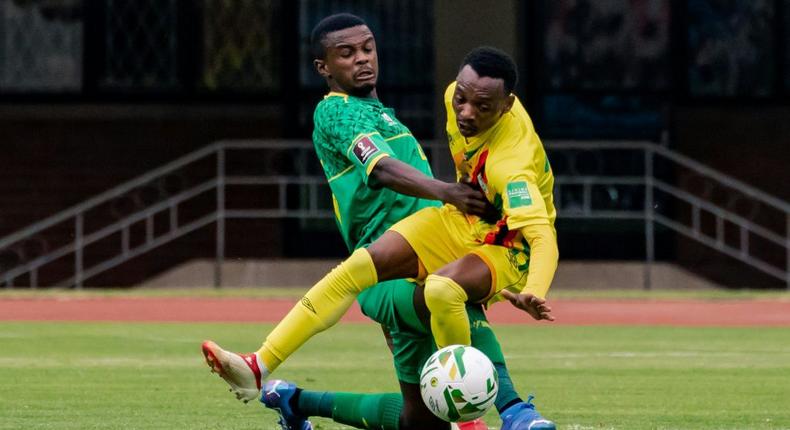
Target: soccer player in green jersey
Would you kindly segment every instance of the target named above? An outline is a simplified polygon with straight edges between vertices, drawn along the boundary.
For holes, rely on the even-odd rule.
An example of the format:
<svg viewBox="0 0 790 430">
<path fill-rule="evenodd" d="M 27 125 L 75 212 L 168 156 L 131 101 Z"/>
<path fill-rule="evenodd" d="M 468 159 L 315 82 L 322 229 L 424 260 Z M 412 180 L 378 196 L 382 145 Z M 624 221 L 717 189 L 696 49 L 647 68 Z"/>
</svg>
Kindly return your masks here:
<svg viewBox="0 0 790 430">
<path fill-rule="evenodd" d="M 375 87 L 378 69 L 374 36 L 361 19 L 347 14 L 329 16 L 315 27 L 312 37 L 317 71 L 326 78 L 331 91 L 317 107 L 314 116 L 315 130 L 312 138 L 332 190 L 336 221 L 350 251 L 370 244 L 396 222 L 420 209 L 445 202 L 473 215 L 485 216 L 490 207 L 480 192 L 462 183 L 446 183 L 432 179 L 429 164 L 417 141 L 391 110 L 378 101 Z M 331 417 L 337 421 L 363 428 L 406 429 L 447 428 L 448 424 L 435 417 L 422 402 L 418 384 L 420 366 L 436 348 L 428 327 L 422 292 L 404 279 L 380 283 L 359 295 L 358 300 L 364 313 L 382 325 L 389 338 L 402 394 L 371 395 L 303 391 L 284 381 L 270 380 L 264 388 L 261 400 L 267 406 L 279 410 L 282 428 L 303 430 L 311 427 L 305 418 L 312 415 Z M 496 365 L 500 379 L 500 389 L 496 404 L 499 411 L 512 419 L 517 414 L 511 411 L 531 411 L 531 404 L 522 401 L 513 388 L 500 347 L 479 305 L 470 305 L 467 309 L 470 319 L 472 343 L 488 355 Z M 213 368 L 223 374 L 221 366 L 235 366 L 239 356 L 222 350 L 213 343 L 203 347 Z M 256 356 L 241 365 L 253 366 L 257 360 Z"/>
</svg>

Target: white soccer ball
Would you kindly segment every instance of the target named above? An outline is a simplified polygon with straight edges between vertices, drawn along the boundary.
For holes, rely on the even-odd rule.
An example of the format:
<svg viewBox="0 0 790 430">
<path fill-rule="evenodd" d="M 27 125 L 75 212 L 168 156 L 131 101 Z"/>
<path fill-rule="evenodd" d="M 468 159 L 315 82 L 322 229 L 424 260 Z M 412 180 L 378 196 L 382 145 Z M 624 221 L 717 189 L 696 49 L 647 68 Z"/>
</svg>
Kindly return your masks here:
<svg viewBox="0 0 790 430">
<path fill-rule="evenodd" d="M 492 361 L 480 351 L 470 346 L 452 345 L 436 351 L 427 361 L 421 371 L 420 384 L 421 396 L 428 408 L 438 417 L 449 422 L 470 421 L 483 416 L 494 403 L 498 392 L 498 376 Z"/>
</svg>

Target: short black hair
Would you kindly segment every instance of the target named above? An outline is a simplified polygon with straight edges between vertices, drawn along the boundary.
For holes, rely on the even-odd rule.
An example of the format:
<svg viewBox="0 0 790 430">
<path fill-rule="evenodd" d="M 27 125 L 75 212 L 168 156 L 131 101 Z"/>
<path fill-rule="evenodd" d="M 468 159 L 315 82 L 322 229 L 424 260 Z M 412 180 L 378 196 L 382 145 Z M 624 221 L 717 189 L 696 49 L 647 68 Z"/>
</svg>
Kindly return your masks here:
<svg viewBox="0 0 790 430">
<path fill-rule="evenodd" d="M 361 25 L 367 25 L 363 19 L 355 15 L 348 13 L 338 13 L 326 17 L 319 22 L 313 29 L 310 36 L 310 42 L 311 52 L 314 58 L 324 59 L 326 54 L 326 50 L 323 42 L 327 34 L 333 32 Z"/>
<path fill-rule="evenodd" d="M 469 65 L 480 77 L 487 77 L 504 80 L 504 89 L 507 96 L 511 93 L 515 87 L 518 80 L 518 75 L 515 63 L 511 57 L 503 51 L 496 48 L 484 46 L 473 49 L 464 58 L 460 68 Z"/>
</svg>

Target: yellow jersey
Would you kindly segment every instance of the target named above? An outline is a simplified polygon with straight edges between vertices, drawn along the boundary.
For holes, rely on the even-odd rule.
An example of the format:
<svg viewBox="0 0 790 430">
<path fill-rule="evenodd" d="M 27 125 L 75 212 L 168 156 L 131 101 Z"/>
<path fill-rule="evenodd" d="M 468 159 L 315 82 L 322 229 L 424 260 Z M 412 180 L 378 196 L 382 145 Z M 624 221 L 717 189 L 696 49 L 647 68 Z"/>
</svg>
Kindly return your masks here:
<svg viewBox="0 0 790 430">
<path fill-rule="evenodd" d="M 553 201 L 554 176 L 543 145 L 535 130 L 531 119 L 520 101 L 516 99 L 510 111 L 506 113 L 489 129 L 478 135 L 467 138 L 462 136 L 457 126 L 455 113 L 452 107 L 452 100 L 456 85 L 453 81 L 446 90 L 444 97 L 447 113 L 446 131 L 458 178 L 467 177 L 484 192 L 487 198 L 503 215 L 494 226 L 474 216 L 466 215 L 476 234 L 476 241 L 524 250 L 528 256 L 529 250 L 527 242 L 520 233 L 520 229 L 528 225 L 549 224 L 556 237 L 554 226 L 556 211 Z"/>
</svg>

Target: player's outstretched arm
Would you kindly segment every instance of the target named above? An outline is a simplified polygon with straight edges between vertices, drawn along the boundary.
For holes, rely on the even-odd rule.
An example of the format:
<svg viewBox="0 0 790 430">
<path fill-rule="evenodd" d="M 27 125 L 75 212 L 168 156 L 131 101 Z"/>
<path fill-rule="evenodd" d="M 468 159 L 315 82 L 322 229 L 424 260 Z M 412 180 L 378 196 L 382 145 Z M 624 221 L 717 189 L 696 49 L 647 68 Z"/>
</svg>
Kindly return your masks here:
<svg viewBox="0 0 790 430">
<path fill-rule="evenodd" d="M 529 273 L 526 284 L 521 293 L 529 293 L 541 298 L 545 298 L 552 281 L 558 265 L 559 254 L 556 237 L 550 224 L 535 224 L 526 226 L 521 228 L 521 233 L 527 241 L 530 249 L 529 268 Z"/>
<path fill-rule="evenodd" d="M 550 313 L 551 309 L 545 302 L 544 298 L 550 286 L 557 268 L 559 253 L 556 238 L 551 227 L 547 224 L 536 224 L 522 227 L 521 231 L 528 243 L 530 248 L 529 273 L 526 284 L 521 293 L 517 294 L 504 290 L 500 293 L 515 306 L 530 314 L 536 320 L 546 319 L 553 322 L 554 318 Z"/>
<path fill-rule="evenodd" d="M 383 157 L 374 167 L 370 175 L 375 184 L 391 189 L 399 193 L 426 199 L 437 200 L 451 204 L 464 213 L 480 216 L 486 216 L 490 210 L 490 204 L 486 199 L 482 192 L 462 183 L 447 183 L 427 176 L 415 168 L 392 157 Z"/>
</svg>

